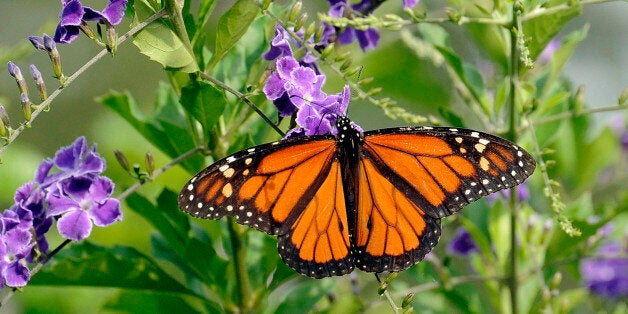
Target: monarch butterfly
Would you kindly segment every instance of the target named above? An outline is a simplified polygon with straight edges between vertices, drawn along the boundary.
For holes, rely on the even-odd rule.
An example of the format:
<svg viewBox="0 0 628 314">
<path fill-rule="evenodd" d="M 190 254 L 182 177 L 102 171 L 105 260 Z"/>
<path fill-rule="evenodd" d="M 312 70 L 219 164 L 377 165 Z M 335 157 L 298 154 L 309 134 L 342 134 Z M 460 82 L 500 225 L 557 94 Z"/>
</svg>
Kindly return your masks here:
<svg viewBox="0 0 628 314">
<path fill-rule="evenodd" d="M 406 127 L 360 132 L 353 128 L 348 117 L 337 117 L 338 135 L 323 135 L 293 138 L 243 150 L 214 163 L 190 179 L 179 194 L 178 203 L 183 211 L 200 218 L 219 219 L 224 216 L 236 217 L 237 222 L 278 237 L 278 251 L 284 262 L 301 274 L 316 278 L 344 275 L 351 272 L 355 267 L 368 272 L 401 271 L 419 262 L 437 243 L 441 235 L 440 219 L 456 212 L 466 205 L 488 194 L 521 184 L 535 170 L 535 161 L 524 149 L 502 138 L 472 130 L 442 127 Z"/>
</svg>

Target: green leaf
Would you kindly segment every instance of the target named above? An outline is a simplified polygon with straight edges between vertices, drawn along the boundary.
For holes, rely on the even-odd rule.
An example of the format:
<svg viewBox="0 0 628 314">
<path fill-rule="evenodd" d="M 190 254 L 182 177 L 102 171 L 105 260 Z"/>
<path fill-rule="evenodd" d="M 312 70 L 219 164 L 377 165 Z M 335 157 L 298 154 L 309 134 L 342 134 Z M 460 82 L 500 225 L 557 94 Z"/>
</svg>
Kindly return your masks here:
<svg viewBox="0 0 628 314">
<path fill-rule="evenodd" d="M 109 312 L 134 313 L 202 313 L 201 309 L 193 307 L 183 299 L 175 295 L 166 294 L 149 291 L 123 290 L 108 298 L 101 308 Z M 211 309 L 216 313 L 221 312 L 222 308 L 212 303 Z"/>
<path fill-rule="evenodd" d="M 251 24 L 257 16 L 259 12 L 259 7 L 251 0 L 238 0 L 229 10 L 222 15 L 218 23 L 216 33 L 215 52 L 211 64 L 208 68 L 212 69 L 227 53 L 238 41 L 245 33 Z"/>
<path fill-rule="evenodd" d="M 493 245 L 497 259 L 497 266 L 504 269 L 508 259 L 508 255 L 511 249 L 510 242 L 510 222 L 508 213 L 502 201 L 498 200 L 494 205 L 490 212 L 490 215 L 488 228 L 491 242 Z"/>
<path fill-rule="evenodd" d="M 168 190 L 164 189 L 159 197 L 158 206 L 153 205 L 148 199 L 135 192 L 126 198 L 126 202 L 130 209 L 137 213 L 153 225 L 172 246 L 177 247 L 184 247 L 188 241 L 187 236 L 190 231 L 190 226 L 187 215 L 177 209 L 176 194 Z"/>
<path fill-rule="evenodd" d="M 85 241 L 81 243 L 71 245 L 57 254 L 52 261 L 38 272 L 28 284 L 33 285 L 66 286 L 64 285 L 121 288 L 147 290 L 172 293 L 195 295 L 194 293 L 182 285 L 163 270 L 149 257 L 141 253 L 132 247 L 122 246 L 105 247 Z"/>
<path fill-rule="evenodd" d="M 586 37 L 590 26 L 586 25 L 579 30 L 573 32 L 564 38 L 560 47 L 552 55 L 550 62 L 550 72 L 549 76 L 545 82 L 541 96 L 543 98 L 548 97 L 550 92 L 554 86 L 555 82 L 560 78 L 563 73 L 563 69 L 567 62 L 575 51 L 577 47 Z"/>
<path fill-rule="evenodd" d="M 439 26 L 423 24 L 418 28 L 422 36 L 438 50 L 444 58 L 449 70 L 449 74 L 464 85 L 473 98 L 482 108 L 488 115 L 489 111 L 488 100 L 485 93 L 485 86 L 482 77 L 477 69 L 470 64 L 464 62 L 460 56 L 454 52 L 450 44 L 448 34 Z"/>
<path fill-rule="evenodd" d="M 335 285 L 334 279 L 328 278 L 317 280 L 310 280 L 300 276 L 294 279 L 289 281 L 275 289 L 266 300 L 267 304 L 263 308 L 265 313 L 304 313 L 309 312 L 313 309 L 315 304 L 329 292 Z"/>
<path fill-rule="evenodd" d="M 148 25 L 134 36 L 133 44 L 137 46 L 141 53 L 147 56 L 152 60 L 162 64 L 166 69 L 179 71 L 189 73 L 197 72 L 199 70 L 193 54 L 186 47 L 173 30 L 161 18 Z M 144 1 L 136 1 L 135 10 L 135 15 L 130 27 L 134 27 L 157 12 Z"/>
<path fill-rule="evenodd" d="M 173 94 L 172 90 L 162 82 L 159 88 L 156 102 L 152 117 L 147 117 L 142 114 L 130 94 L 126 93 L 125 94 L 113 92 L 97 100 L 118 114 L 128 122 L 145 138 L 151 143 L 173 159 L 188 151 L 196 147 L 193 141 L 193 136 L 191 131 L 187 125 L 183 112 Z M 195 155 L 183 161 L 181 165 L 190 172 L 194 173 L 198 171 L 204 163 L 203 157 L 199 155 Z"/>
<path fill-rule="evenodd" d="M 221 62 L 214 67 L 212 72 L 216 78 L 235 89 L 243 91 L 246 83 L 249 78 L 253 78 L 255 85 L 259 80 L 259 78 L 266 69 L 267 61 L 262 58 L 263 53 L 268 49 L 268 44 L 265 31 L 264 26 L 268 24 L 268 20 L 260 18 L 254 21 L 234 46 L 222 57 Z M 263 64 L 256 69 L 255 66 L 261 62 Z"/>
<path fill-rule="evenodd" d="M 195 82 L 190 84 L 182 89 L 180 102 L 185 110 L 201 123 L 205 134 L 207 134 L 218 121 L 226 106 L 227 100 L 224 94 L 224 91 L 220 90 L 209 84 L 201 82 Z"/>
<path fill-rule="evenodd" d="M 582 6 L 579 1 L 569 1 L 570 7 L 564 10 L 559 10 L 551 14 L 545 14 L 537 16 L 523 22 L 523 31 L 525 35 L 527 46 L 530 52 L 530 56 L 532 60 L 536 60 L 545 47 L 558 33 L 562 29 L 564 25 L 576 16 L 581 14 Z M 550 4 L 546 6 L 546 9 L 565 3 L 566 1 L 563 0 L 559 1 L 554 1 L 555 5 Z"/>
</svg>

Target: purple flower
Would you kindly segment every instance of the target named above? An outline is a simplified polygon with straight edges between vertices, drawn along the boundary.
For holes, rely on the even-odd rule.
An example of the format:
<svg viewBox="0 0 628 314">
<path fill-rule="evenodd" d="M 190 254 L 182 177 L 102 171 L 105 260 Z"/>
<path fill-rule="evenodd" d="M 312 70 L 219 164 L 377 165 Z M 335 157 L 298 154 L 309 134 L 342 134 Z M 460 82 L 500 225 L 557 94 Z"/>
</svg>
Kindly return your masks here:
<svg viewBox="0 0 628 314">
<path fill-rule="evenodd" d="M 27 261 L 32 262 L 36 261 L 37 256 L 37 252 L 47 253 L 49 246 L 45 235 L 49 230 L 53 223 L 53 219 L 46 216 L 45 201 L 46 195 L 46 191 L 35 187 L 35 182 L 28 182 L 18 189 L 15 194 L 14 200 L 17 208 L 30 212 L 32 219 L 32 226 L 34 230 L 35 240 L 35 244 L 32 251 L 27 257 Z"/>
<path fill-rule="evenodd" d="M 64 147 L 56 152 L 54 160 L 47 159 L 43 161 L 36 173 L 36 182 L 40 184 L 44 187 L 47 187 L 54 183 L 71 177 L 92 176 L 96 176 L 103 172 L 106 166 L 105 161 L 96 151 L 96 145 L 90 149 L 88 148 L 85 137 L 78 137 L 70 146 Z M 58 173 L 49 175 L 49 171 L 52 169 L 53 165 L 62 170 Z"/>
<path fill-rule="evenodd" d="M 122 213 L 120 209 L 120 204 L 118 200 L 110 197 L 113 192 L 114 183 L 106 177 L 89 178 L 91 177 L 76 177 L 58 184 L 56 190 L 52 191 L 48 198 L 49 204 L 48 217 L 61 216 L 58 220 L 57 227 L 61 235 L 66 238 L 75 241 L 80 241 L 87 237 L 91 234 L 92 227 L 92 223 L 98 226 L 107 226 L 122 219 Z"/>
<path fill-rule="evenodd" d="M 357 39 L 359 44 L 363 51 L 373 49 L 377 46 L 379 39 L 379 35 L 377 30 L 373 28 L 369 28 L 365 30 L 358 30 L 353 27 L 346 27 L 341 33 L 337 35 L 338 41 L 342 44 L 349 44 Z M 347 2 L 344 0 L 327 0 L 330 4 L 329 16 L 339 18 L 345 16 L 345 12 L 347 8 Z M 363 0 L 362 2 L 350 5 L 350 9 L 364 15 L 365 14 L 370 14 L 381 2 L 372 3 L 370 0 Z"/>
<path fill-rule="evenodd" d="M 470 234 L 467 229 L 463 227 L 459 227 L 456 231 L 454 238 L 450 241 L 447 248 L 447 252 L 451 255 L 455 255 L 463 257 L 467 256 L 474 252 L 479 252 L 479 249 Z"/>
<path fill-rule="evenodd" d="M 64 6 L 60 15 L 60 21 L 56 29 L 54 37 L 54 41 L 60 43 L 71 43 L 79 35 L 80 27 L 83 22 L 83 16 L 85 13 L 84 7 L 79 0 L 62 0 Z"/>
<path fill-rule="evenodd" d="M 404 8 L 412 8 L 418 4 L 419 0 L 403 0 L 403 4 Z"/>
<path fill-rule="evenodd" d="M 60 43 L 71 43 L 79 34 L 81 30 L 87 31 L 86 21 L 96 21 L 101 24 L 112 25 L 116 25 L 120 23 L 124 14 L 126 7 L 127 0 L 110 0 L 105 8 L 102 12 L 83 5 L 79 0 L 61 0 L 64 6 L 60 16 L 60 21 L 55 32 L 54 41 Z"/>
<path fill-rule="evenodd" d="M 124 15 L 126 9 L 126 5 L 128 0 L 109 0 L 108 4 L 102 12 L 93 9 L 89 7 L 84 7 L 85 11 L 84 20 L 89 21 L 97 21 L 101 24 L 118 25 L 121 21 Z"/>
<path fill-rule="evenodd" d="M 561 44 L 561 39 L 557 38 L 553 38 L 547 45 L 541 53 L 538 58 L 539 62 L 543 64 L 548 64 L 553 56 L 554 52 L 560 48 Z"/>
<path fill-rule="evenodd" d="M 286 56 L 293 56 L 292 50 L 290 44 L 292 40 L 290 36 L 286 30 L 278 23 L 275 28 L 275 37 L 270 41 L 271 46 L 270 50 L 263 55 L 266 60 L 271 61 Z"/>
<path fill-rule="evenodd" d="M 624 249 L 623 253 L 620 243 L 611 243 L 601 247 L 598 251 L 598 256 L 584 259 L 580 263 L 580 271 L 585 286 L 592 292 L 602 297 L 615 298 L 628 296 L 628 250 Z"/>
<path fill-rule="evenodd" d="M 26 264 L 26 257 L 30 254 L 33 244 L 31 241 L 32 235 L 30 230 L 32 226 L 32 215 L 27 211 L 21 209 L 14 206 L 0 215 L 0 274 L 2 278 L 0 282 L 0 287 L 4 287 L 5 284 L 12 287 L 24 287 L 30 278 L 30 272 Z"/>
</svg>

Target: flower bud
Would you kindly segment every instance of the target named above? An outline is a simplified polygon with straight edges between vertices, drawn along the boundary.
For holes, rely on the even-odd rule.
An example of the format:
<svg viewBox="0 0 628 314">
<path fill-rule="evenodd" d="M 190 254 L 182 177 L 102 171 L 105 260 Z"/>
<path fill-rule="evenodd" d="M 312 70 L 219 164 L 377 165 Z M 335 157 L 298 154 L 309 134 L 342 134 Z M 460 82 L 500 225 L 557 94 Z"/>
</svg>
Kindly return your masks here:
<svg viewBox="0 0 628 314">
<path fill-rule="evenodd" d="M 13 77 L 14 77 L 18 86 L 20 93 L 27 93 L 27 87 L 23 76 L 20 69 L 16 64 L 11 61 L 10 60 L 7 64 L 9 74 Z"/>
<path fill-rule="evenodd" d="M 323 24 L 319 24 L 319 25 L 316 29 L 316 31 L 314 35 L 314 42 L 316 42 L 316 43 L 320 42 L 322 37 L 325 30 L 325 26 Z"/>
<path fill-rule="evenodd" d="M 53 70 L 57 79 L 62 80 L 64 77 L 62 73 L 62 67 L 61 62 L 60 55 L 56 47 L 54 40 L 48 35 L 44 34 L 43 38 L 45 47 L 49 54 L 49 56 L 53 64 Z"/>
<path fill-rule="evenodd" d="M 0 137 L 5 137 L 7 134 L 7 132 L 10 127 L 10 123 L 8 115 L 3 105 L 0 104 Z"/>
<path fill-rule="evenodd" d="M 44 42 L 43 37 L 35 36 L 29 36 L 28 38 L 29 40 L 37 50 L 46 50 L 46 48 L 44 46 Z"/>
<path fill-rule="evenodd" d="M 625 88 L 621 93 L 618 99 L 618 104 L 620 105 L 624 105 L 627 101 L 628 103 L 628 88 Z"/>
<path fill-rule="evenodd" d="M 402 303 L 401 307 L 404 309 L 408 308 L 410 306 L 414 299 L 415 293 L 413 292 L 409 292 L 404 298 L 402 302 Z"/>
<path fill-rule="evenodd" d="M 346 60 L 342 63 L 340 67 L 340 71 L 344 72 L 346 70 L 350 67 L 352 63 L 352 59 L 348 59 Z"/>
<path fill-rule="evenodd" d="M 47 97 L 47 93 L 45 83 L 42 77 L 41 73 L 34 64 L 30 64 L 30 71 L 33 78 L 37 86 L 37 88 L 39 92 L 40 98 L 43 102 Z"/>
<path fill-rule="evenodd" d="M 378 295 L 383 295 L 387 289 L 388 287 L 388 283 L 384 282 L 379 285 L 381 286 L 379 286 L 377 291 Z"/>
<path fill-rule="evenodd" d="M 586 86 L 583 85 L 579 86 L 576 92 L 574 99 L 574 113 L 577 115 L 581 114 L 582 111 L 584 107 L 585 101 L 585 87 Z"/>
<path fill-rule="evenodd" d="M 106 23 L 107 25 L 107 29 L 106 27 L 107 33 L 107 49 L 109 50 L 112 55 L 115 55 L 117 48 L 117 37 L 116 32 L 114 26 L 108 23 Z"/>
<path fill-rule="evenodd" d="M 321 54 L 320 58 L 324 60 L 325 59 L 334 51 L 334 44 L 332 43 L 325 47 L 321 53 Z"/>
<path fill-rule="evenodd" d="M 361 65 L 357 66 L 355 66 L 355 67 L 345 72 L 345 75 L 349 77 L 350 77 L 361 71 L 363 68 L 363 66 Z"/>
<path fill-rule="evenodd" d="M 385 280 L 385 282 L 389 284 L 390 283 L 395 279 L 397 278 L 398 274 L 397 272 L 393 272 L 389 274 Z"/>
<path fill-rule="evenodd" d="M 301 12 L 302 8 L 303 5 L 301 1 L 299 1 L 294 4 L 289 12 L 288 20 L 291 21 L 297 20 L 296 19 Z"/>
<path fill-rule="evenodd" d="M 93 40 L 102 44 L 98 39 L 98 37 L 94 32 L 92 28 L 84 21 L 83 20 L 80 26 L 79 24 L 79 27 L 84 34 L 89 38 Z"/>
<path fill-rule="evenodd" d="M 549 289 L 552 290 L 556 290 L 560 284 L 562 280 L 562 273 L 560 272 L 556 272 L 553 276 L 550 282 Z"/>
<path fill-rule="evenodd" d="M 316 24 L 313 22 L 311 22 L 307 27 L 305 30 L 305 33 L 303 38 L 307 39 L 308 38 L 309 38 L 315 33 L 316 29 Z"/>
<path fill-rule="evenodd" d="M 146 170 L 147 172 L 149 177 L 152 177 L 153 173 L 154 173 L 155 167 L 153 155 L 149 152 L 147 152 L 145 157 L 146 163 Z"/>
<path fill-rule="evenodd" d="M 125 171 L 130 172 L 130 167 L 128 161 L 128 160 L 124 154 L 120 151 L 118 150 L 114 150 L 114 154 L 118 162 Z"/>
<path fill-rule="evenodd" d="M 32 104 L 27 94 L 25 93 L 21 93 L 20 98 L 22 109 L 25 119 L 27 122 L 31 120 L 32 111 L 31 108 L 31 104 Z"/>
<path fill-rule="evenodd" d="M 307 21 L 308 15 L 307 13 L 302 13 L 297 20 L 293 29 L 293 31 L 297 32 L 298 31 L 302 28 L 306 21 Z"/>
</svg>

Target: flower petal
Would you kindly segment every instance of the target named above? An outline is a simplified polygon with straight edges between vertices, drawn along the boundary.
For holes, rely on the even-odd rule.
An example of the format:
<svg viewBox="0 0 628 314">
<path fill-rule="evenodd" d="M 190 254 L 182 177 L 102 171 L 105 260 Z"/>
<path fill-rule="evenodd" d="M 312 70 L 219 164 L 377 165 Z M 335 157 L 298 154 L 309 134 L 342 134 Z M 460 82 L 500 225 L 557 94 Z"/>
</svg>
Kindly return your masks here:
<svg viewBox="0 0 628 314">
<path fill-rule="evenodd" d="M 26 285 L 30 278 L 30 274 L 29 270 L 26 266 L 19 262 L 16 262 L 9 265 L 5 271 L 4 275 L 5 279 L 7 285 L 13 287 L 22 287 Z"/>
<path fill-rule="evenodd" d="M 123 217 L 122 211 L 120 209 L 120 204 L 119 200 L 111 198 L 105 201 L 104 203 L 96 205 L 89 210 L 89 213 L 94 222 L 94 224 L 101 227 L 109 225 L 117 221 L 121 221 Z"/>
<path fill-rule="evenodd" d="M 81 206 L 75 201 L 67 197 L 60 195 L 57 193 L 52 193 L 54 194 L 49 194 L 47 199 L 49 203 L 48 214 L 47 212 L 47 217 L 51 217 L 63 214 L 69 211 L 77 210 L 81 210 Z"/>
<path fill-rule="evenodd" d="M 126 8 L 127 2 L 129 0 L 110 0 L 108 4 L 104 10 L 103 9 L 103 13 L 107 18 L 107 19 L 111 25 L 118 25 L 121 21 L 124 16 Z"/>
<path fill-rule="evenodd" d="M 74 143 L 69 146 L 64 147 L 58 150 L 55 155 L 54 161 L 58 168 L 65 171 L 70 170 L 74 170 L 80 164 L 81 158 L 87 150 L 86 138 L 82 136 L 77 138 Z"/>
<path fill-rule="evenodd" d="M 89 216 L 87 212 L 80 209 L 76 209 L 68 212 L 59 219 L 57 223 L 57 227 L 60 233 L 63 237 L 77 242 L 82 240 L 91 234 L 92 226 Z"/>
</svg>

